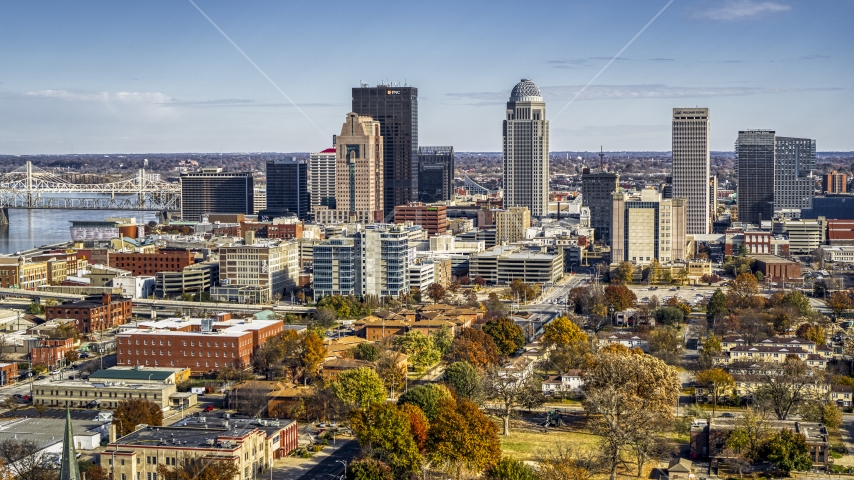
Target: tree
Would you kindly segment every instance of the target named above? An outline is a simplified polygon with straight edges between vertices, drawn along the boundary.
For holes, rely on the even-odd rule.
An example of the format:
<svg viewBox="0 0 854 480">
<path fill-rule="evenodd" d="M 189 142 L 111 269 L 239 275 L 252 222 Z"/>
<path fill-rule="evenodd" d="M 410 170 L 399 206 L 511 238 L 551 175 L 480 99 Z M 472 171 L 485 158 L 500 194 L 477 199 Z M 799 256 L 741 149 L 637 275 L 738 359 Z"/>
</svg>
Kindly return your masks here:
<svg viewBox="0 0 854 480">
<path fill-rule="evenodd" d="M 51 465 L 49 454 L 44 452 L 43 446 L 31 440 L 25 440 L 9 438 L 0 441 L 0 459 L 8 470 L 7 474 L 13 475 L 15 479 L 26 480 L 52 480 L 58 477 L 56 470 Z"/>
<path fill-rule="evenodd" d="M 428 286 L 427 293 L 428 297 L 433 300 L 434 304 L 445 298 L 447 294 L 445 287 L 438 283 L 433 283 Z"/>
<path fill-rule="evenodd" d="M 852 301 L 850 296 L 845 292 L 838 291 L 831 294 L 826 301 L 827 306 L 832 310 L 835 316 L 839 316 L 846 311 L 852 308 Z"/>
<path fill-rule="evenodd" d="M 67 365 L 71 365 L 79 359 L 79 353 L 75 350 L 72 349 L 65 352 L 64 357 Z"/>
<path fill-rule="evenodd" d="M 627 261 L 623 261 L 617 266 L 616 273 L 616 281 L 624 283 L 630 283 L 633 277 L 634 267 L 632 263 Z"/>
<path fill-rule="evenodd" d="M 33 315 L 39 315 L 44 314 L 44 306 L 37 302 L 33 301 L 26 307 L 26 313 Z"/>
<path fill-rule="evenodd" d="M 304 375 L 310 378 L 314 378 L 318 376 L 321 367 L 327 355 L 328 350 L 324 343 L 322 338 L 318 334 L 313 331 L 308 331 L 304 336 L 304 347 L 302 358 L 302 363 Z"/>
<path fill-rule="evenodd" d="M 657 258 L 654 258 L 648 269 L 647 279 L 649 283 L 660 283 L 662 276 L 662 268 L 660 263 Z"/>
<path fill-rule="evenodd" d="M 380 350 L 378 346 L 374 343 L 363 342 L 359 344 L 353 348 L 353 354 L 354 358 L 367 361 L 374 362 L 378 360 L 380 354 Z"/>
<path fill-rule="evenodd" d="M 78 462 L 80 471 L 85 474 L 87 480 L 110 480 L 109 472 L 105 469 L 98 465 L 85 461 Z"/>
<path fill-rule="evenodd" d="M 831 429 L 839 428 L 842 424 L 842 415 L 838 407 L 832 402 L 821 399 L 814 399 L 816 400 L 806 402 L 799 408 L 799 412 L 802 418 L 807 421 L 821 423 Z"/>
<path fill-rule="evenodd" d="M 510 284 L 509 289 L 511 294 L 520 301 L 530 302 L 538 296 L 540 292 L 539 286 L 532 284 L 528 284 L 519 279 L 515 279 Z"/>
<path fill-rule="evenodd" d="M 415 331 L 410 331 L 401 335 L 395 336 L 393 342 L 396 348 L 409 356 L 410 363 L 420 369 L 436 364 L 441 358 L 440 352 L 435 345 L 434 337 Z"/>
<path fill-rule="evenodd" d="M 428 420 L 432 422 L 438 414 L 438 409 L 441 401 L 452 397 L 450 391 L 443 385 L 432 383 L 421 385 L 411 388 L 399 397 L 397 405 L 410 404 L 417 406 L 426 416 Z"/>
<path fill-rule="evenodd" d="M 813 287 L 813 297 L 824 297 L 828 290 L 828 286 L 826 281 L 824 279 L 818 280 L 814 282 Z"/>
<path fill-rule="evenodd" d="M 712 295 L 706 308 L 706 320 L 714 326 L 714 323 L 726 316 L 729 312 L 726 307 L 727 303 L 727 299 L 723 291 L 719 288 Z"/>
<path fill-rule="evenodd" d="M 463 472 L 482 472 L 487 466 L 497 463 L 501 456 L 501 451 L 496 426 L 486 415 L 481 412 L 477 405 L 464 399 L 444 399 L 440 405 L 439 413 L 431 425 L 428 435 L 427 449 L 429 459 L 460 478 Z"/>
<path fill-rule="evenodd" d="M 479 276 L 479 275 L 475 277 L 473 281 L 474 285 L 478 286 L 479 287 L 484 287 L 487 283 L 485 279 L 481 276 Z"/>
<path fill-rule="evenodd" d="M 421 455 L 425 453 L 426 449 L 427 434 L 429 430 L 429 420 L 421 409 L 415 405 L 410 403 L 398 404 L 398 408 L 403 412 L 407 414 L 410 422 L 411 432 Z"/>
<path fill-rule="evenodd" d="M 337 320 L 336 312 L 333 308 L 327 307 L 322 307 L 317 309 L 313 315 L 314 323 L 324 328 L 331 328 L 335 323 L 336 318 Z"/>
<path fill-rule="evenodd" d="M 784 306 L 790 307 L 796 310 L 800 316 L 809 316 L 814 312 L 808 298 L 804 294 L 799 291 L 789 291 L 783 295 L 781 303 Z"/>
<path fill-rule="evenodd" d="M 758 297 L 758 282 L 755 276 L 749 273 L 740 273 L 734 280 L 730 282 L 729 290 L 727 294 L 728 302 L 730 307 L 740 309 L 749 308 L 753 308 L 757 306 L 757 301 L 762 299 Z"/>
<path fill-rule="evenodd" d="M 74 323 L 75 322 L 67 322 L 60 325 L 50 332 L 50 338 L 63 339 L 71 338 L 76 341 L 80 338 L 80 334 Z"/>
<path fill-rule="evenodd" d="M 373 369 L 366 367 L 359 368 L 345 371 L 340 373 L 335 380 L 331 383 L 331 387 L 336 396 L 345 404 L 351 407 L 360 408 L 365 408 L 373 404 L 384 402 L 386 398 L 385 387 L 382 381 Z"/>
<path fill-rule="evenodd" d="M 492 337 L 480 330 L 473 328 L 465 328 L 456 336 L 449 352 L 444 359 L 448 362 L 466 361 L 478 368 L 484 368 L 497 363 L 499 354 L 496 346 Z"/>
<path fill-rule="evenodd" d="M 137 425 L 144 424 L 152 426 L 161 426 L 163 418 L 162 411 L 160 406 L 146 399 L 138 399 L 128 399 L 120 402 L 114 411 L 113 416 L 113 423 L 117 428 L 117 433 L 121 437 L 132 433 Z"/>
<path fill-rule="evenodd" d="M 664 325 L 678 325 L 684 321 L 685 317 L 682 309 L 675 307 L 664 307 L 656 310 L 654 314 L 657 323 Z"/>
<path fill-rule="evenodd" d="M 387 403 L 376 403 L 365 409 L 358 409 L 350 414 L 351 427 L 363 451 L 367 456 L 384 462 L 396 473 L 395 477 L 419 471 L 422 460 L 418 447 L 412 433 L 409 415 L 401 410 L 395 405 Z"/>
<path fill-rule="evenodd" d="M 496 293 L 493 292 L 489 294 L 487 301 L 483 302 L 483 306 L 487 311 L 485 317 L 488 321 L 489 319 L 505 317 L 507 314 L 507 309 L 503 302 L 501 301 Z"/>
<path fill-rule="evenodd" d="M 499 461 L 487 469 L 484 476 L 488 480 L 539 480 L 533 469 L 521 461 L 508 457 L 502 457 Z"/>
<path fill-rule="evenodd" d="M 743 415 L 736 417 L 734 428 L 726 440 L 726 445 L 728 449 L 737 454 L 749 459 L 754 460 L 758 459 L 760 455 L 760 449 L 770 434 L 770 430 L 767 420 L 755 410 L 750 409 Z"/>
<path fill-rule="evenodd" d="M 591 361 L 583 376 L 584 408 L 588 415 L 592 431 L 603 438 L 603 450 L 611 480 L 616 480 L 616 473 L 623 450 L 642 438 L 655 436 L 672 425 L 675 405 L 681 389 L 681 384 L 676 370 L 657 358 L 624 349 L 602 349 Z"/>
<path fill-rule="evenodd" d="M 669 364 L 677 363 L 680 361 L 679 352 L 681 345 L 681 341 L 680 337 L 675 329 L 671 327 L 659 327 L 650 332 L 647 339 L 651 354 Z"/>
<path fill-rule="evenodd" d="M 541 480 L 589 480 L 592 476 L 591 471 L 597 470 L 600 462 L 596 455 L 583 457 L 565 445 L 558 444 L 552 450 L 540 455 L 537 476 Z"/>
<path fill-rule="evenodd" d="M 440 355 L 440 357 L 445 355 L 450 349 L 454 338 L 449 327 L 445 325 L 430 333 L 434 340 L 434 344 Z"/>
<path fill-rule="evenodd" d="M 789 356 L 782 364 L 776 363 L 751 362 L 747 365 L 733 365 L 730 369 L 730 373 L 742 375 L 752 375 L 758 379 L 760 385 L 754 393 L 754 398 L 757 405 L 765 406 L 775 414 L 779 420 L 784 420 L 807 399 L 820 379 L 801 359 L 795 356 Z"/>
<path fill-rule="evenodd" d="M 543 339 L 546 346 L 565 346 L 581 342 L 586 344 L 589 340 L 587 335 L 573 322 L 567 316 L 561 316 L 548 323 L 544 328 L 544 332 Z"/>
<path fill-rule="evenodd" d="M 605 286 L 605 300 L 608 306 L 615 311 L 622 311 L 632 307 L 636 304 L 637 300 L 635 293 L 624 284 L 622 284 Z"/>
<path fill-rule="evenodd" d="M 376 371 L 383 383 L 386 389 L 390 390 L 392 398 L 395 391 L 401 391 L 405 388 L 406 372 L 406 364 L 404 361 L 404 355 L 399 352 L 389 349 L 383 349 L 376 362 Z"/>
<path fill-rule="evenodd" d="M 714 363 L 714 358 L 722 353 L 722 344 L 720 338 L 712 334 L 706 340 L 702 345 L 702 348 L 699 357 L 697 366 L 701 369 L 711 369 Z"/>
<path fill-rule="evenodd" d="M 518 407 L 533 408 L 544 403 L 545 397 L 542 392 L 542 381 L 538 376 L 530 374 L 526 375 L 494 367 L 487 371 L 484 380 L 484 388 L 486 397 L 497 403 L 499 407 L 499 415 L 503 420 L 503 436 L 509 435 L 510 425 L 510 419 L 514 409 Z"/>
<path fill-rule="evenodd" d="M 165 480 L 232 480 L 240 476 L 241 472 L 237 464 L 228 460 L 224 460 L 196 458 L 185 458 L 181 464 L 173 466 L 161 465 L 157 466 L 157 473 Z"/>
<path fill-rule="evenodd" d="M 455 392 L 457 396 L 479 404 L 483 398 L 483 384 L 478 371 L 471 363 L 464 361 L 453 363 L 446 368 L 444 372 L 444 379 L 448 386 Z"/>
<path fill-rule="evenodd" d="M 801 433 L 796 433 L 788 429 L 784 429 L 773 434 L 763 446 L 762 450 L 766 459 L 774 464 L 781 470 L 787 474 L 793 470 L 802 471 L 808 471 L 812 468 L 813 464 L 810 454 L 810 448 L 806 442 L 806 437 Z"/>
<path fill-rule="evenodd" d="M 508 318 L 506 317 L 488 321 L 483 327 L 483 331 L 492 337 L 500 354 L 508 356 L 514 353 L 525 345 L 525 337 L 521 327 Z"/>
<path fill-rule="evenodd" d="M 820 346 L 826 343 L 825 331 L 823 326 L 817 324 L 803 323 L 798 328 L 796 331 L 796 336 L 813 342 Z"/>
<path fill-rule="evenodd" d="M 690 315 L 691 311 L 691 307 L 682 301 L 681 301 L 679 297 L 673 297 L 664 302 L 666 306 L 680 309 L 683 313 L 683 317 L 687 319 Z"/>
<path fill-rule="evenodd" d="M 712 368 L 697 373 L 696 378 L 696 383 L 707 388 L 713 399 L 713 409 L 712 414 L 714 417 L 719 398 L 730 393 L 734 385 L 734 381 L 732 375 L 720 368 Z"/>
<path fill-rule="evenodd" d="M 350 480 L 395 480 L 391 468 L 383 462 L 372 458 L 353 460 L 347 467 L 348 474 L 347 479 Z"/>
<path fill-rule="evenodd" d="M 316 388 L 309 397 L 306 398 L 305 405 L 305 414 L 307 419 L 311 418 L 320 421 L 324 421 L 337 420 L 343 418 L 348 407 L 338 396 L 335 389 L 333 388 L 334 382 L 330 382 L 330 385 L 322 388 Z"/>
</svg>

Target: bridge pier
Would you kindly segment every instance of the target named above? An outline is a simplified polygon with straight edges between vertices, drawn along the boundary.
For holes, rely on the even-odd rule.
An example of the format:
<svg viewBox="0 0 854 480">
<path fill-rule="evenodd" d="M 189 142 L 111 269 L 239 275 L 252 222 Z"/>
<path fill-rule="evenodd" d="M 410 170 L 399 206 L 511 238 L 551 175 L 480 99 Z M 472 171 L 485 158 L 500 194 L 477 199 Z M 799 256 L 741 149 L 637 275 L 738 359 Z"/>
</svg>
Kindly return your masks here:
<svg viewBox="0 0 854 480">
<path fill-rule="evenodd" d="M 8 211 L 8 207 L 3 207 L 1 208 L 0 209 L 0 226 L 5 225 L 9 225 Z"/>
</svg>

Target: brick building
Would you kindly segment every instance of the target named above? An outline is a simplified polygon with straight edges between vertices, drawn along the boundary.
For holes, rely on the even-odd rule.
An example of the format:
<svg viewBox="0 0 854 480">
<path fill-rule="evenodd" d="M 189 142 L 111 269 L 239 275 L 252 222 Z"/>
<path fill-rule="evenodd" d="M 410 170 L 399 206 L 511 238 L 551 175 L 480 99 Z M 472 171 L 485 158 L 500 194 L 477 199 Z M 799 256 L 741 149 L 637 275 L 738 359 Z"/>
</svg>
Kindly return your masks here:
<svg viewBox="0 0 854 480">
<path fill-rule="evenodd" d="M 18 372 L 17 363 L 0 363 L 0 386 L 10 385 L 17 382 L 18 377 Z"/>
<path fill-rule="evenodd" d="M 189 249 L 181 250 L 162 249 L 154 253 L 112 253 L 109 257 L 109 266 L 115 268 L 131 271 L 133 276 L 154 276 L 156 273 L 165 271 L 176 272 L 180 271 L 185 267 L 194 264 L 194 255 Z"/>
<path fill-rule="evenodd" d="M 30 351 L 30 360 L 33 365 L 44 364 L 49 368 L 53 368 L 59 364 L 60 360 L 64 358 L 67 352 L 74 349 L 74 338 L 66 339 L 40 339 L 38 346 L 32 347 Z"/>
<path fill-rule="evenodd" d="M 5 288 L 15 288 L 31 290 L 39 286 L 48 284 L 48 267 L 47 262 L 27 262 L 23 256 L 19 257 L 0 257 L 0 287 Z"/>
<path fill-rule="evenodd" d="M 60 305 L 45 307 L 45 316 L 48 321 L 59 318 L 73 318 L 78 331 L 85 334 L 112 328 L 127 323 L 132 318 L 132 300 L 119 296 L 114 296 L 108 293 L 100 295 L 92 295 L 81 301 L 71 302 L 64 302 Z"/>
<path fill-rule="evenodd" d="M 825 174 L 822 178 L 822 191 L 825 193 L 847 193 L 848 189 L 847 187 L 848 179 L 846 174 L 842 173 L 841 174 L 836 171 L 832 171 L 831 173 Z"/>
<path fill-rule="evenodd" d="M 793 279 L 802 277 L 801 264 L 772 255 L 754 255 L 756 262 L 754 264 L 756 271 L 761 271 L 765 277 L 775 282 L 786 281 Z"/>
<path fill-rule="evenodd" d="M 419 202 L 412 202 L 406 205 L 399 205 L 394 207 L 394 223 L 398 224 L 408 222 L 421 227 L 428 232 L 428 236 L 441 235 L 445 234 L 448 228 L 447 209 L 446 205 L 436 204 L 426 204 Z"/>
<path fill-rule="evenodd" d="M 141 322 L 138 328 L 117 334 L 117 362 L 119 366 L 139 365 L 190 368 L 194 374 L 208 373 L 227 366 L 238 368 L 246 368 L 251 362 L 251 357 L 255 349 L 271 337 L 280 333 L 285 329 L 281 320 L 231 320 L 229 314 L 219 314 L 217 319 L 172 319 L 156 322 Z"/>
<path fill-rule="evenodd" d="M 830 245 L 854 245 L 854 220 L 828 220 L 827 235 L 827 240 Z"/>
</svg>

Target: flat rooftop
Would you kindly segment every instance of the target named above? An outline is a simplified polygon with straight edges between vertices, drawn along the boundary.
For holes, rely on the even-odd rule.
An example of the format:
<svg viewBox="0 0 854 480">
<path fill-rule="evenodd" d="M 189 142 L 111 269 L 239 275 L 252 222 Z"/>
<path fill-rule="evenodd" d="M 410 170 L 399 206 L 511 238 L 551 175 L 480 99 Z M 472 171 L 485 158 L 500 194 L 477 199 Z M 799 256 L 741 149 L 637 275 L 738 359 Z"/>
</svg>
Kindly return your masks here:
<svg viewBox="0 0 854 480">
<path fill-rule="evenodd" d="M 119 446 L 126 445 L 167 446 L 180 444 L 184 448 L 190 447 L 199 448 L 212 448 L 217 445 L 217 439 L 221 437 L 243 437 L 256 430 L 263 431 L 268 438 L 274 435 L 295 421 L 290 420 L 272 419 L 237 418 L 224 418 L 221 413 L 216 415 L 188 417 L 168 427 L 146 427 L 136 431 L 117 440 L 114 444 Z"/>
<path fill-rule="evenodd" d="M 63 414 L 62 418 L 39 417 L 4 419 L 0 420 L 0 441 L 7 440 L 29 440 L 35 442 L 41 449 L 62 441 L 66 419 Z M 108 426 L 110 422 L 98 421 L 94 420 L 99 412 L 91 411 L 92 420 L 71 420 L 74 435 L 81 435 L 89 432 L 100 433 L 104 439 L 108 436 Z"/>
<path fill-rule="evenodd" d="M 174 387 L 174 384 L 152 383 L 139 384 L 124 382 L 113 382 L 78 380 L 42 380 L 34 383 L 34 386 L 53 387 L 84 388 L 111 389 L 135 389 L 147 391 L 158 392 L 170 387 Z"/>
</svg>

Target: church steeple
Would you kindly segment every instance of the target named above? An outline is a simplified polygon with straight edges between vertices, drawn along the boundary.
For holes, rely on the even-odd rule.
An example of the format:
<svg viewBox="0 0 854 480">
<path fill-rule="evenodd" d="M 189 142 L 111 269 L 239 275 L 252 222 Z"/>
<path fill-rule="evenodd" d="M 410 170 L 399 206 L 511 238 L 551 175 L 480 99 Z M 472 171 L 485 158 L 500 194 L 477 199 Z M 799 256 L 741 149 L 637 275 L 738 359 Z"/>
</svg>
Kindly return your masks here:
<svg viewBox="0 0 854 480">
<path fill-rule="evenodd" d="M 70 411 L 67 406 L 67 414 L 63 442 L 62 455 L 60 461 L 60 467 L 59 480 L 81 480 L 80 472 L 76 457 L 76 451 L 74 443 L 72 427 L 70 415 Z"/>
</svg>

